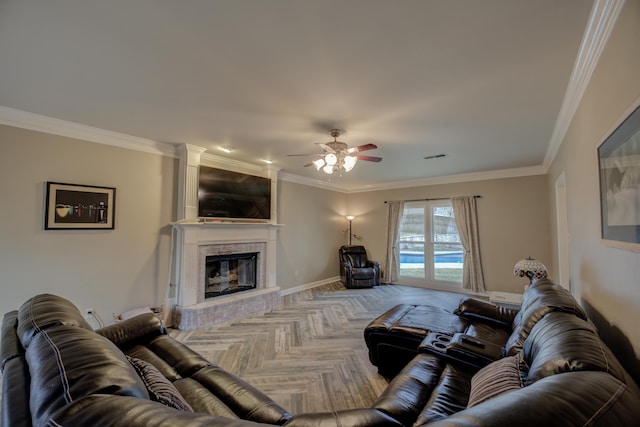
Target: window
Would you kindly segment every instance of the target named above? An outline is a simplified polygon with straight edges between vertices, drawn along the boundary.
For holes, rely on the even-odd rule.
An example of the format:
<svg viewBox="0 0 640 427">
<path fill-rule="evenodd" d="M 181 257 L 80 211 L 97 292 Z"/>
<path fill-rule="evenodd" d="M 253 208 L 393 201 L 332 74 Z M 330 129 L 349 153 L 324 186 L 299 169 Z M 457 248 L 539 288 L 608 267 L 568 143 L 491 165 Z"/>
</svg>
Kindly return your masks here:
<svg viewBox="0 0 640 427">
<path fill-rule="evenodd" d="M 406 202 L 400 226 L 399 246 L 400 250 L 400 276 L 406 282 L 433 284 L 461 285 L 463 272 L 463 250 L 454 217 L 453 209 L 449 200 Z"/>
</svg>

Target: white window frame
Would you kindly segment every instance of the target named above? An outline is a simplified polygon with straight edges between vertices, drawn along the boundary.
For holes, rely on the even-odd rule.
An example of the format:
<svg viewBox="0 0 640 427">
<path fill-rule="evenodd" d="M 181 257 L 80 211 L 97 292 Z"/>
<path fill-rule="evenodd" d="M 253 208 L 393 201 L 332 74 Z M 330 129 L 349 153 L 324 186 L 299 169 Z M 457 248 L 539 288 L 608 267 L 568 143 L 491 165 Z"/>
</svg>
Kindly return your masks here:
<svg viewBox="0 0 640 427">
<path fill-rule="evenodd" d="M 440 207 L 452 207 L 450 199 L 441 199 L 435 200 L 415 201 L 405 202 L 405 209 L 410 209 L 421 208 L 424 216 L 424 254 L 425 260 L 424 277 L 420 278 L 407 276 L 402 276 L 402 269 L 400 269 L 399 279 L 398 283 L 414 286 L 451 290 L 453 288 L 462 288 L 462 280 L 458 281 L 435 280 L 435 270 L 434 249 L 437 242 L 434 241 L 434 209 Z M 402 233 L 400 233 L 400 240 L 402 243 Z M 403 210 L 403 220 L 405 214 Z M 460 243 L 461 252 L 463 250 Z"/>
</svg>

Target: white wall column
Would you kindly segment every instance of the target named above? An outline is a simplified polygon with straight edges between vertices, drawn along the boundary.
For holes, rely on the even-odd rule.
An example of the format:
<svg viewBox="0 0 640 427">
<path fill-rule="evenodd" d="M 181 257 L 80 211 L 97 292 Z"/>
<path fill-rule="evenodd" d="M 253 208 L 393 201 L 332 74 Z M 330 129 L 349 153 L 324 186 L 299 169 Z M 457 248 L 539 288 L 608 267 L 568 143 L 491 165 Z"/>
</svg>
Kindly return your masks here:
<svg viewBox="0 0 640 427">
<path fill-rule="evenodd" d="M 191 219 L 197 219 L 198 215 L 198 176 L 201 156 L 207 149 L 189 144 L 182 144 L 179 148 L 180 157 L 179 174 L 177 217 L 178 220 Z"/>
</svg>

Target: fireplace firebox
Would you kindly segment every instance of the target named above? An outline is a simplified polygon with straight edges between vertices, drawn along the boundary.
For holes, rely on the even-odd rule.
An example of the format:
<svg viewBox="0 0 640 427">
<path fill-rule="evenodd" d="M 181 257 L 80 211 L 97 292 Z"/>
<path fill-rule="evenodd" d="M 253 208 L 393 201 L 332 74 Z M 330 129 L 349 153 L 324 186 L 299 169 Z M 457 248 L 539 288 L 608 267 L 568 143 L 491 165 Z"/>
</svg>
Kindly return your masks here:
<svg viewBox="0 0 640 427">
<path fill-rule="evenodd" d="M 217 255 L 210 255 L 206 256 L 205 265 L 205 298 L 212 298 L 253 289 L 257 288 L 256 287 L 258 252 L 244 253 Z"/>
</svg>

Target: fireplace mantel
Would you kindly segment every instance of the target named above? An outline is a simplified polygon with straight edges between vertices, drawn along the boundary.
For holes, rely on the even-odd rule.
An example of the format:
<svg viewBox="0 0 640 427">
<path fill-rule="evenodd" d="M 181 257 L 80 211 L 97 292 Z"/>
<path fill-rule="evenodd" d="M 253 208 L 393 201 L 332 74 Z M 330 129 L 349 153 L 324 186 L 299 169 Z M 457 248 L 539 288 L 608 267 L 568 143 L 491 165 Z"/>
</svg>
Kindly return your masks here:
<svg viewBox="0 0 640 427">
<path fill-rule="evenodd" d="M 269 166 L 260 167 L 208 154 L 204 148 L 184 143 L 179 149 L 180 157 L 179 167 L 177 221 L 171 224 L 175 233 L 173 252 L 174 268 L 172 274 L 172 288 L 168 294 L 167 305 L 173 309 L 172 325 L 180 329 L 197 329 L 228 321 L 260 311 L 270 310 L 280 303 L 280 294 L 276 281 L 277 234 L 281 225 L 277 224 L 277 176 L 279 169 Z M 271 178 L 271 222 L 221 220 L 202 220 L 198 218 L 198 177 L 200 164 L 208 166 Z M 253 290 L 206 299 L 204 293 L 204 267 L 203 254 L 220 252 L 237 253 L 246 247 L 259 248 L 259 282 Z"/>
<path fill-rule="evenodd" d="M 203 222 L 182 220 L 171 224 L 176 231 L 176 300 L 177 304 L 174 309 L 174 326 L 180 329 L 196 329 L 227 321 L 259 311 L 272 309 L 279 304 L 279 289 L 276 285 L 277 232 L 281 225 L 268 223 L 222 222 Z M 204 253 L 215 247 L 220 247 L 222 251 L 234 253 L 234 247 L 241 249 L 248 245 L 256 245 L 262 248 L 260 255 L 261 262 L 259 279 L 255 290 L 250 290 L 237 294 L 205 299 L 203 289 Z"/>
</svg>

